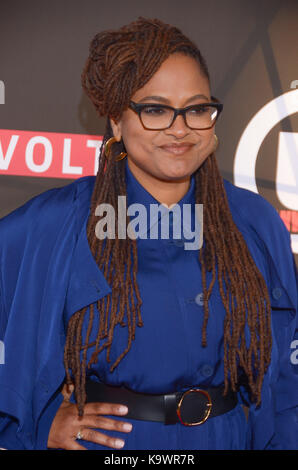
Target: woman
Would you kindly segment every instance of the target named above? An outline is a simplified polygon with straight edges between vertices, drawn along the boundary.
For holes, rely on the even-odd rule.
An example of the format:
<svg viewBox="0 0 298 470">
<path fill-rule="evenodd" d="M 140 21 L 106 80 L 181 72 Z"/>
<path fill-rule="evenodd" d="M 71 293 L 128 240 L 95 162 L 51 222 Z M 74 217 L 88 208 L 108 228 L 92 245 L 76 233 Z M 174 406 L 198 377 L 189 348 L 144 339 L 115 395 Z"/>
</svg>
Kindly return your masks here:
<svg viewBox="0 0 298 470">
<path fill-rule="evenodd" d="M 91 43 L 89 56 L 82 75 L 83 87 L 99 114 L 108 117 L 97 176 L 81 178 L 63 188 L 50 190 L 35 198 L 1 221 L 2 255 L 1 267 L 2 327 L 6 350 L 6 362 L 0 371 L 1 397 L 0 444 L 6 448 L 115 449 L 273 449 L 295 448 L 297 432 L 297 370 L 290 360 L 290 349 L 295 333 L 297 317 L 297 297 L 296 270 L 290 247 L 289 235 L 275 210 L 261 196 L 236 187 L 220 177 L 214 153 L 217 145 L 214 125 L 223 107 L 210 93 L 210 80 L 206 64 L 197 47 L 176 28 L 157 20 L 140 19 L 117 30 L 97 34 Z M 147 236 L 153 226 L 160 227 L 165 215 L 191 207 L 191 215 L 195 216 L 196 204 L 203 204 L 203 236 L 203 246 L 185 250 L 189 231 L 193 234 L 191 221 L 179 239 L 171 233 L 167 238 Z M 127 196 L 127 207 L 140 203 L 148 212 L 136 231 L 139 237 L 115 235 L 109 225 L 106 238 L 99 236 L 102 228 L 99 217 L 108 206 L 115 209 L 115 225 L 119 228 L 119 196 Z M 161 217 L 152 221 L 149 209 L 152 204 L 162 205 Z M 242 406 L 250 408 L 247 421 Z"/>
</svg>

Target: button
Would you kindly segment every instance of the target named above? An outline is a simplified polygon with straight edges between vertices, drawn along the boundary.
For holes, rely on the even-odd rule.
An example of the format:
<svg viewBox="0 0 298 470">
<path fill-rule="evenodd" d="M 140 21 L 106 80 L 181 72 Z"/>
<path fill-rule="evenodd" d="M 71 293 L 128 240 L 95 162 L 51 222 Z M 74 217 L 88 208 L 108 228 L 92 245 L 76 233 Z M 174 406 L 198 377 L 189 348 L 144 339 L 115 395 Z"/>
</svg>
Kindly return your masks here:
<svg viewBox="0 0 298 470">
<path fill-rule="evenodd" d="M 204 305 L 203 297 L 203 293 L 200 293 L 195 297 L 195 301 L 197 305 L 202 306 Z"/>
<path fill-rule="evenodd" d="M 207 364 L 206 364 L 202 366 L 201 371 L 202 375 L 206 377 L 208 377 L 212 376 L 214 369 L 211 365 Z"/>
<path fill-rule="evenodd" d="M 272 289 L 272 295 L 275 300 L 278 300 L 282 295 L 282 289 L 278 287 L 276 287 Z"/>
</svg>

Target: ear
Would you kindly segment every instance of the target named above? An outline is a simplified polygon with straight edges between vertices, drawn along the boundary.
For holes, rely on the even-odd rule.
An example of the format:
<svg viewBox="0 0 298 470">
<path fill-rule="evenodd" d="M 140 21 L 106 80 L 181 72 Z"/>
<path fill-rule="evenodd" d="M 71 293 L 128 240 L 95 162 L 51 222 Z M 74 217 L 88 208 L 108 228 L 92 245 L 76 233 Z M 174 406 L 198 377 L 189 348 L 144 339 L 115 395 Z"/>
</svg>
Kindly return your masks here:
<svg viewBox="0 0 298 470">
<path fill-rule="evenodd" d="M 121 120 L 117 122 L 110 118 L 110 122 L 113 132 L 113 134 L 117 141 L 120 142 L 122 137 L 122 129 Z"/>
</svg>

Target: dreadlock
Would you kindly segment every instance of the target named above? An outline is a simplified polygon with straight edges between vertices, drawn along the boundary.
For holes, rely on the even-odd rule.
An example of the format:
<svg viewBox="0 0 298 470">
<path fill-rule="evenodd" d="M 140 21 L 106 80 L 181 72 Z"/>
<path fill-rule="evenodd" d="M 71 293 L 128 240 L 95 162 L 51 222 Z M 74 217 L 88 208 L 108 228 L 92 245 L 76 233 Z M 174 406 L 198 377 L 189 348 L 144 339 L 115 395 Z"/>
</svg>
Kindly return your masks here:
<svg viewBox="0 0 298 470">
<path fill-rule="evenodd" d="M 204 76 L 210 81 L 207 65 L 196 45 L 183 35 L 180 30 L 157 19 L 146 19 L 140 16 L 138 20 L 115 31 L 105 31 L 96 35 L 90 43 L 89 56 L 82 73 L 82 86 L 95 107 L 98 115 L 108 117 L 99 160 L 99 166 L 90 204 L 90 214 L 87 226 L 87 235 L 89 246 L 99 268 L 112 288 L 111 293 L 93 304 L 78 311 L 69 319 L 64 356 L 67 384 L 71 383 L 70 370 L 74 378 L 76 400 L 80 416 L 83 415 L 86 399 L 85 384 L 87 367 L 97 361 L 98 355 L 103 349 L 107 349 L 106 359 L 109 363 L 114 329 L 117 324 L 128 327 L 128 345 L 110 368 L 111 373 L 128 352 L 135 337 L 136 326 L 143 327 L 140 308 L 142 303 L 137 282 L 138 255 L 136 241 L 130 238 L 101 240 L 95 236 L 96 217 L 95 208 L 102 203 L 110 203 L 116 210 L 118 196 L 126 194 L 125 161 L 114 162 L 116 155 L 125 150 L 123 142 L 113 144 L 109 158 L 105 156 L 104 147 L 108 139 L 113 136 L 110 117 L 117 121 L 128 106 L 132 95 L 147 83 L 164 61 L 173 53 L 181 53 L 193 57 L 198 63 Z M 238 381 L 238 368 L 244 372 L 252 400 L 260 403 L 263 378 L 271 359 L 271 345 L 270 302 L 266 284 L 254 261 L 240 232 L 233 221 L 223 183 L 213 152 L 195 173 L 196 202 L 204 204 L 204 243 L 198 255 L 202 273 L 204 316 L 202 331 L 202 347 L 207 345 L 208 302 L 217 275 L 222 302 L 226 311 L 224 323 L 224 395 L 228 390 L 229 384 L 235 392 Z M 99 323 L 96 341 L 89 342 L 94 320 L 97 314 Z M 89 314 L 87 331 L 84 340 L 82 333 L 83 322 Z M 90 361 L 86 364 L 87 348 L 95 346 Z M 249 345 L 245 338 L 245 328 L 249 328 Z M 211 273 L 211 282 L 207 287 L 207 272 Z"/>
</svg>

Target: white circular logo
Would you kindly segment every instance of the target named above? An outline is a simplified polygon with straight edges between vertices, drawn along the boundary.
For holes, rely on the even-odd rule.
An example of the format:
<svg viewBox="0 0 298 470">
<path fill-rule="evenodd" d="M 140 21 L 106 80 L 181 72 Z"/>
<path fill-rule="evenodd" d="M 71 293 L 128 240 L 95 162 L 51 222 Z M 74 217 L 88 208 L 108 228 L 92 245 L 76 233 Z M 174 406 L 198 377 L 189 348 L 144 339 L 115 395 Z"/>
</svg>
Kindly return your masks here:
<svg viewBox="0 0 298 470">
<path fill-rule="evenodd" d="M 294 89 L 274 99 L 264 106 L 252 119 L 248 124 L 241 137 L 237 148 L 234 163 L 234 179 L 235 185 L 258 193 L 255 175 L 256 162 L 259 150 L 265 138 L 272 128 L 282 120 L 298 111 L 298 89 Z M 277 196 L 281 203 L 289 210 L 298 211 L 298 133 L 284 132 L 279 132 L 276 174 L 276 186 Z M 291 234 L 292 247 L 293 253 L 298 253 L 298 234 Z"/>
</svg>

